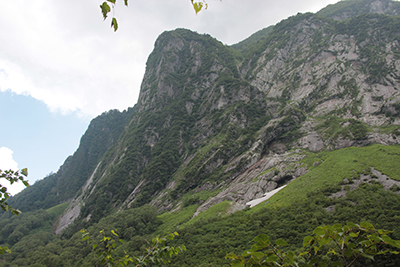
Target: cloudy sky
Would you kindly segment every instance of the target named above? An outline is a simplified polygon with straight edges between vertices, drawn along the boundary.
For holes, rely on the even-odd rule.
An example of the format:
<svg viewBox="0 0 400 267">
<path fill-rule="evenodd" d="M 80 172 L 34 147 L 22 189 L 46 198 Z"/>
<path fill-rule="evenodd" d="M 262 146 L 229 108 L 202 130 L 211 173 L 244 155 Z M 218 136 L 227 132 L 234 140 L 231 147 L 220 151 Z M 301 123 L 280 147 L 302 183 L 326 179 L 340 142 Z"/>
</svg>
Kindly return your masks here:
<svg viewBox="0 0 400 267">
<path fill-rule="evenodd" d="M 110 20 L 103 21 L 99 6 L 102 0 L 68 1 L 38 0 L 32 1 L 14 0 L 3 2 L 0 11 L 0 106 L 0 169 L 28 167 L 30 183 L 42 178 L 51 172 L 55 172 L 68 156 L 78 148 L 80 138 L 86 129 L 90 120 L 105 111 L 112 109 L 123 110 L 134 105 L 137 101 L 141 82 L 145 69 L 146 60 L 158 35 L 164 31 L 179 28 L 185 28 L 202 33 L 207 33 L 228 45 L 239 42 L 258 30 L 276 23 L 299 12 L 316 12 L 327 5 L 338 2 L 338 0 L 284 0 L 277 1 L 267 0 L 207 0 L 208 8 L 196 16 L 189 0 L 129 0 L 129 7 L 125 7 L 122 0 L 118 0 L 114 13 L 118 20 L 119 28 L 115 34 L 110 27 Z M 12 189 L 13 194 L 21 189 Z"/>
</svg>

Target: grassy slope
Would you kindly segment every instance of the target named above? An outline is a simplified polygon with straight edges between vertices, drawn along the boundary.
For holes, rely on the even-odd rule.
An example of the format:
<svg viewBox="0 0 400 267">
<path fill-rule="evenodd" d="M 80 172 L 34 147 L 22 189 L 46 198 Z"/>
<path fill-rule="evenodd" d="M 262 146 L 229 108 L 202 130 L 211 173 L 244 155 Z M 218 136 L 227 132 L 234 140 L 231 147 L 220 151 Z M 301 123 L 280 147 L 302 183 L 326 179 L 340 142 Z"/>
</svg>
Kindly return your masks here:
<svg viewBox="0 0 400 267">
<path fill-rule="evenodd" d="M 390 191 L 385 191 L 374 185 L 367 184 L 358 190 L 351 191 L 344 199 L 330 199 L 322 194 L 307 194 L 321 188 L 339 183 L 345 178 L 358 177 L 360 173 L 368 171 L 370 166 L 400 181 L 400 171 L 397 166 L 400 159 L 400 146 L 391 146 L 374 145 L 361 148 L 352 147 L 335 151 L 326 151 L 318 153 L 308 153 L 301 163 L 309 166 L 309 172 L 290 183 L 286 188 L 274 196 L 267 205 L 261 204 L 254 208 L 226 215 L 226 211 L 231 207 L 231 203 L 225 201 L 192 218 L 200 203 L 213 194 L 205 191 L 185 195 L 181 211 L 157 215 L 154 209 L 154 217 L 147 218 L 148 208 L 133 209 L 111 215 L 90 231 L 95 233 L 102 229 L 116 229 L 127 242 L 121 249 L 136 251 L 147 247 L 146 240 L 157 235 L 161 236 L 177 230 L 180 235 L 174 244 L 185 244 L 189 251 L 173 260 L 177 263 L 171 266 L 229 266 L 229 262 L 223 258 L 229 252 L 239 253 L 251 245 L 251 239 L 260 233 L 267 233 L 272 239 L 283 238 L 295 247 L 302 242 L 302 238 L 318 225 L 338 222 L 367 220 L 378 227 L 394 230 L 396 239 L 400 237 L 399 216 L 399 196 Z M 35 231 L 35 235 L 24 238 L 12 247 L 13 254 L 3 256 L 6 261 L 21 266 L 28 266 L 32 263 L 58 257 L 63 248 L 73 252 L 80 259 L 78 266 L 84 263 L 92 264 L 93 255 L 87 255 L 91 248 L 81 241 L 79 232 L 69 239 L 46 235 L 42 230 L 49 230 L 50 223 L 41 223 Z M 44 211 L 49 215 L 49 221 L 62 212 L 68 202 Z M 331 213 L 327 212 L 324 207 L 335 205 L 335 211 Z M 33 241 L 39 244 L 26 251 L 26 247 Z M 54 249 L 59 248 L 53 252 L 42 252 L 50 247 Z M 130 236 L 128 232 L 134 228 L 136 229 Z M 314 166 L 315 161 L 321 163 Z M 358 203 L 357 207 L 351 203 Z M 46 239 L 40 244 L 42 238 Z"/>
<path fill-rule="evenodd" d="M 370 172 L 370 166 L 394 179 L 400 181 L 400 170 L 399 166 L 400 158 L 400 146 L 371 145 L 366 147 L 351 147 L 333 151 L 315 153 L 309 153 L 303 161 L 303 163 L 309 166 L 310 171 L 292 182 L 283 190 L 272 197 L 269 201 L 270 205 L 277 206 L 286 206 L 298 201 L 306 200 L 308 192 L 313 192 L 322 187 L 335 184 L 342 182 L 344 178 L 358 178 L 361 173 Z M 319 162 L 319 165 L 313 166 L 313 162 Z"/>
<path fill-rule="evenodd" d="M 317 153 L 307 152 L 307 156 L 303 159 L 301 163 L 308 166 L 309 172 L 293 181 L 284 189 L 279 192 L 269 199 L 269 206 L 273 206 L 277 207 L 288 206 L 296 202 L 307 200 L 307 193 L 313 192 L 324 187 L 341 183 L 344 178 L 353 179 L 357 179 L 361 173 L 368 173 L 372 167 L 395 180 L 400 180 L 400 170 L 399 166 L 400 160 L 400 146 L 371 145 L 364 147 L 351 147 L 333 151 L 325 151 Z M 208 210 L 199 214 L 196 218 L 191 218 L 199 205 L 193 205 L 186 207 L 180 212 L 162 214 L 158 217 L 163 221 L 163 230 L 173 230 L 178 225 L 185 227 L 199 221 L 215 216 L 221 216 L 225 215 L 230 206 L 226 201 Z M 253 208 L 252 211 L 258 211 L 266 206 L 261 204 Z"/>
</svg>

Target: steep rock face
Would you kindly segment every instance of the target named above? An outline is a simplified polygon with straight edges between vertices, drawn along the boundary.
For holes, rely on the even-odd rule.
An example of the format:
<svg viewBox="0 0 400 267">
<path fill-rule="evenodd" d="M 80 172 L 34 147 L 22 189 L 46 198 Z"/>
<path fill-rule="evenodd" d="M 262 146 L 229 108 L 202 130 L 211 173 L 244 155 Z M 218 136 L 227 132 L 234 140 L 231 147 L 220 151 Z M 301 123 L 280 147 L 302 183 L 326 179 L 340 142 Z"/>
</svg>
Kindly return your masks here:
<svg viewBox="0 0 400 267">
<path fill-rule="evenodd" d="M 90 176 L 97 166 L 99 161 L 104 154 L 112 145 L 116 143 L 126 123 L 133 112 L 132 108 L 122 112 L 115 110 L 111 110 L 102 114 L 91 121 L 90 125 L 81 139 L 79 147 L 73 155 L 68 157 L 58 171 L 39 181 L 22 192 L 13 197 L 10 203 L 17 206 L 23 211 L 32 211 L 38 209 L 45 209 L 61 203 L 71 201 Z"/>
<path fill-rule="evenodd" d="M 301 21 L 290 20 L 282 22 L 273 28 L 277 35 L 288 39 L 287 44 L 283 46 L 272 38 L 267 41 L 268 47 L 255 62 L 253 69 L 247 74 L 252 79 L 251 83 L 258 89 L 266 93 L 269 98 L 282 100 L 294 107 L 299 108 L 311 116 L 321 117 L 334 115 L 344 119 L 357 119 L 372 127 L 393 124 L 393 116 L 383 116 L 383 113 L 397 114 L 395 107 L 400 100 L 398 79 L 399 73 L 397 51 L 399 44 L 396 38 L 400 32 L 393 26 L 387 30 L 386 25 L 392 25 L 392 18 L 370 15 L 366 15 L 343 22 L 337 23 L 306 13 Z M 309 136 L 318 136 L 309 129 L 305 129 L 303 124 L 303 132 L 310 132 Z M 384 137 L 377 132 L 377 142 Z M 308 147 L 315 152 L 316 147 Z M 317 145 L 318 149 L 322 149 L 321 145 Z M 306 144 L 302 141 L 302 148 Z M 367 35 L 361 34 L 368 31 Z"/>
<path fill-rule="evenodd" d="M 330 22 L 311 15 L 305 15 L 301 23 L 296 23 L 290 31 L 286 30 L 292 25 L 283 25 L 281 30 L 276 25 L 275 30 L 282 32 L 280 36 L 292 36 L 286 45 L 280 48 L 277 43 L 272 41 L 269 48 L 264 51 L 250 75 L 254 77 L 251 83 L 258 89 L 267 93 L 269 98 L 283 98 L 296 104 L 301 108 L 315 116 L 323 116 L 341 109 L 345 116 L 366 116 L 375 114 L 399 101 L 399 86 L 397 78 L 400 72 L 397 66 L 399 62 L 395 55 L 399 46 L 398 41 L 387 35 L 384 37 L 380 36 L 385 25 L 383 21 L 373 22 L 377 17 L 371 16 L 356 19 L 370 25 L 358 31 L 354 29 L 342 29 L 348 25 L 356 23 L 354 19 L 344 23 L 339 23 L 333 28 Z M 362 30 L 369 31 L 368 35 L 362 37 L 358 36 Z M 392 29 L 397 35 L 398 30 Z M 376 58 L 377 53 L 380 57 Z M 372 43 L 375 47 L 371 47 Z"/>
<path fill-rule="evenodd" d="M 90 197 L 86 198 L 82 191 L 82 199 L 86 199 L 79 216 L 95 220 L 115 208 L 125 208 L 146 203 L 161 190 L 176 176 L 180 176 L 179 190 L 174 189 L 175 197 L 202 184 L 202 179 L 193 175 L 199 167 L 202 172 L 209 174 L 227 162 L 229 157 L 233 157 L 238 153 L 231 149 L 227 151 L 219 148 L 221 140 L 226 140 L 227 146 L 230 136 L 225 132 L 221 134 L 221 130 L 227 131 L 225 121 L 229 121 L 242 129 L 259 119 L 259 114 L 247 114 L 246 109 L 252 109 L 253 103 L 260 107 L 265 106 L 262 92 L 257 91 L 247 82 L 240 80 L 231 48 L 225 46 L 209 36 L 202 36 L 186 30 L 181 29 L 162 34 L 156 42 L 154 51 L 149 58 L 136 111 L 118 142 L 108 153 L 93 178 L 93 182 L 89 187 Z M 207 153 L 199 152 L 198 148 L 219 134 L 220 140 L 210 145 Z M 184 161 L 188 163 L 189 174 L 176 173 Z M 225 113 L 228 106 L 235 110 L 231 113 Z M 101 208 L 98 203 L 107 206 Z M 232 134 L 236 133 L 234 128 Z"/>
<path fill-rule="evenodd" d="M 343 20 L 355 17 L 356 16 L 369 13 L 372 14 L 384 14 L 394 16 L 400 15 L 400 5 L 398 2 L 387 0 L 367 0 L 365 1 L 341 1 L 334 5 L 330 5 L 318 12 L 317 14 L 325 17 L 329 17 L 338 20 Z"/>
<path fill-rule="evenodd" d="M 247 45 L 239 44 L 229 47 L 208 36 L 181 29 L 161 34 L 148 61 L 135 114 L 129 120 L 117 142 L 107 151 L 70 207 L 64 218 L 77 218 L 80 223 L 89 224 L 98 220 L 106 213 L 150 203 L 163 212 L 180 208 L 184 195 L 209 191 L 210 197 L 202 202 L 197 214 L 224 200 L 236 202 L 235 209 L 243 208 L 247 202 L 283 185 L 307 172 L 307 166 L 300 164 L 306 150 L 316 152 L 325 149 L 337 149 L 349 146 L 361 146 L 373 143 L 399 144 L 400 78 L 400 21 L 398 17 L 352 11 L 356 7 L 349 5 L 347 19 L 333 20 L 336 9 L 323 10 L 318 14 L 298 14 L 246 40 Z M 366 1 L 368 8 L 390 13 L 387 7 L 398 3 L 387 1 Z M 73 220 L 67 219 L 62 227 L 66 226 Z M 341 8 L 341 4 L 332 8 Z"/>
</svg>

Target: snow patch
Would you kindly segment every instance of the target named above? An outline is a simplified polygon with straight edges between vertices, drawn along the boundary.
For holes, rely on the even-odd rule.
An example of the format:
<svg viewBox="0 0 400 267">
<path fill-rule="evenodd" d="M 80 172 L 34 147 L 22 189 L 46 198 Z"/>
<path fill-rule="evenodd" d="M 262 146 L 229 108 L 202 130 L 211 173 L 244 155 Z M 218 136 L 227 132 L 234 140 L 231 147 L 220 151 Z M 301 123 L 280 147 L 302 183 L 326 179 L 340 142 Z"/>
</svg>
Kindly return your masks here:
<svg viewBox="0 0 400 267">
<path fill-rule="evenodd" d="M 283 186 L 278 188 L 264 194 L 265 195 L 261 198 L 255 199 L 248 202 L 245 204 L 251 208 L 257 205 L 266 200 L 267 200 L 282 189 L 286 187 L 286 185 Z"/>
</svg>

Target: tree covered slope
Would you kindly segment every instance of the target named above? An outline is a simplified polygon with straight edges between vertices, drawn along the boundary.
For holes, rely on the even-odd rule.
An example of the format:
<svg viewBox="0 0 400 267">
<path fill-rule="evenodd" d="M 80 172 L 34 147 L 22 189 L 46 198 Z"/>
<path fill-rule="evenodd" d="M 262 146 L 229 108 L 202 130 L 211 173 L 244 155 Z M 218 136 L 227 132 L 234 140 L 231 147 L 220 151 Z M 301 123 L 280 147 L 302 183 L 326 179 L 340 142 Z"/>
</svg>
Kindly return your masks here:
<svg viewBox="0 0 400 267">
<path fill-rule="evenodd" d="M 367 220 L 382 228 L 390 228 L 399 239 L 398 221 L 400 140 L 400 28 L 399 6 L 397 2 L 382 0 L 352 0 L 330 5 L 317 13 L 298 14 L 262 30 L 234 46 L 226 46 L 211 36 L 198 34 L 185 29 L 164 32 L 158 38 L 148 59 L 138 102 L 133 109 L 124 112 L 110 111 L 93 120 L 74 155 L 68 158 L 60 170 L 25 190 L 13 199 L 14 205 L 30 216 L 41 216 L 43 223 L 33 226 L 3 214 L 0 223 L 3 227 L 0 233 L 1 242 L 16 247 L 17 253 L 5 256 L 4 260 L 23 264 L 21 258 L 33 262 L 36 248 L 30 248 L 31 254 L 17 247 L 27 246 L 27 237 L 41 239 L 36 247 L 58 246 L 42 257 L 57 259 L 68 267 L 68 257 L 61 255 L 73 246 L 81 247 L 76 232 L 83 227 L 91 229 L 116 228 L 128 242 L 124 248 L 134 251 L 145 245 L 145 239 L 152 235 L 178 230 L 183 235 L 174 242 L 186 242 L 189 253 L 180 257 L 176 266 L 222 266 L 229 264 L 223 257 L 226 250 L 241 251 L 254 236 L 264 231 L 274 238 L 284 237 L 296 244 L 315 227 L 324 223 Z M 81 266 L 95 264 L 88 249 L 69 251 Z M 246 208 L 247 203 L 283 185 L 288 185 L 269 199 L 251 209 Z M 16 224 L 26 225 L 20 230 Z"/>
</svg>

